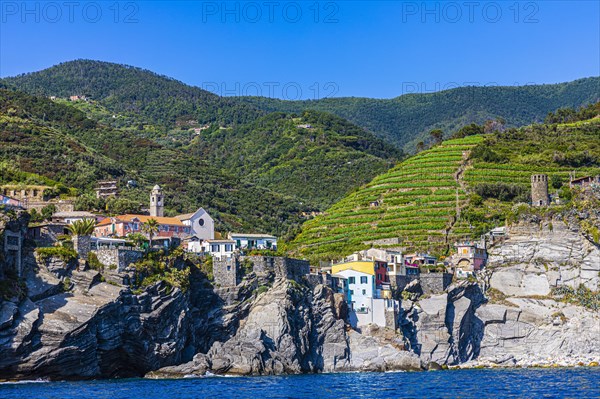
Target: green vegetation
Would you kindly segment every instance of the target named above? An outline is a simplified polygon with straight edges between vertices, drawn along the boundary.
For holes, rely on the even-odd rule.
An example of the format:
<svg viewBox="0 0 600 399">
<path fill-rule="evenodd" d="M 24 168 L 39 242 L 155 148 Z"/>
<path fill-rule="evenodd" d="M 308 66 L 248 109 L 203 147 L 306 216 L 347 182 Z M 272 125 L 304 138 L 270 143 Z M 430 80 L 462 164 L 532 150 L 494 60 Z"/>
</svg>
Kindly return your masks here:
<svg viewBox="0 0 600 399">
<path fill-rule="evenodd" d="M 580 285 L 577 289 L 567 286 L 563 286 L 557 287 L 552 290 L 551 294 L 555 299 L 581 306 L 583 306 L 595 311 L 600 310 L 600 292 L 594 292 L 583 285 Z"/>
<path fill-rule="evenodd" d="M 344 198 L 321 215 L 305 223 L 301 232 L 288 248 L 315 261 L 321 259 L 334 259 L 371 246 L 402 245 L 409 250 L 427 250 L 439 255 L 446 255 L 455 240 L 478 237 L 493 228 L 515 220 L 524 213 L 556 212 L 570 207 L 573 194 L 565 184 L 571 176 L 577 177 L 600 174 L 600 118 L 559 125 L 536 125 L 481 135 L 466 135 L 462 138 L 446 141 L 405 161 Z M 544 209 L 528 207 L 531 175 L 539 173 L 548 174 L 550 183 L 549 193 L 561 199 L 562 206 Z M 600 234 L 590 226 L 582 225 L 583 230 L 593 239 Z"/>
<path fill-rule="evenodd" d="M 104 266 L 99 260 L 95 252 L 90 252 L 88 255 L 87 263 L 90 268 L 90 269 L 95 270 L 102 272 L 104 270 Z"/>
<path fill-rule="evenodd" d="M 74 236 L 78 236 L 79 235 L 84 236 L 92 234 L 96 225 L 96 221 L 93 219 L 84 219 L 82 220 L 77 220 L 71 224 L 67 226 L 69 233 Z"/>
<path fill-rule="evenodd" d="M 299 116 L 273 113 L 249 124 L 230 129 L 207 130 L 194 139 L 190 148 L 191 155 L 207 160 L 231 173 L 236 173 L 248 181 L 295 198 L 313 207 L 324 209 L 343 197 L 346 193 L 390 168 L 403 155 L 397 149 L 359 128 L 338 117 L 320 112 L 308 111 Z"/>
<path fill-rule="evenodd" d="M 56 257 L 62 260 L 63 262 L 68 263 L 77 259 L 77 253 L 71 248 L 64 247 L 60 246 L 61 247 L 51 247 L 37 248 L 36 253 L 39 258 L 45 261 L 53 257 Z"/>
<path fill-rule="evenodd" d="M 157 220 L 153 218 L 152 218 L 147 221 L 147 222 L 142 224 L 141 228 L 142 232 L 143 232 L 148 235 L 149 242 L 149 246 L 152 247 L 152 239 L 159 231 L 160 226 Z"/>
<path fill-rule="evenodd" d="M 465 206 L 467 199 L 466 191 L 456 179 L 457 172 L 466 165 L 468 151 L 481 142 L 483 138 L 479 136 L 471 136 L 463 139 L 451 140 L 408 159 L 389 171 L 377 177 L 367 184 L 330 208 L 325 214 L 305 223 L 301 233 L 291 245 L 304 255 L 314 259 L 332 259 L 370 246 L 372 241 L 398 238 L 403 246 L 414 249 L 427 249 L 441 253 L 447 246 L 447 241 L 457 235 L 464 235 L 470 232 L 465 223 L 456 223 L 456 206 Z"/>
<path fill-rule="evenodd" d="M 21 90 L 36 95 L 68 98 L 73 95 L 86 96 L 101 103 L 116 115 L 122 115 L 135 121 L 153 122 L 163 126 L 171 126 L 178 122 L 188 122 L 193 125 L 215 122 L 226 125 L 244 123 L 253 120 L 263 113 L 252 106 L 229 98 L 220 97 L 207 91 L 184 84 L 174 79 L 139 68 L 105 62 L 86 60 L 78 60 L 59 64 L 42 71 L 4 79 L 5 84 L 16 86 Z"/>
<path fill-rule="evenodd" d="M 296 101 L 286 101 L 261 97 L 245 97 L 238 100 L 248 103 L 266 111 L 299 112 L 310 109 L 328 112 L 337 115 L 373 132 L 380 137 L 408 151 L 413 151 L 419 141 L 426 142 L 430 139 L 429 132 L 436 129 L 444 130 L 447 137 L 461 128 L 472 123 L 480 124 L 500 117 L 504 119 L 508 127 L 517 127 L 543 121 L 548 113 L 564 107 L 575 108 L 599 101 L 598 90 L 600 78 L 593 77 L 560 84 L 530 85 L 515 87 L 462 87 L 434 93 L 408 94 L 391 99 L 349 98 L 325 98 L 318 100 Z"/>
<path fill-rule="evenodd" d="M 283 235 L 303 221 L 301 213 L 312 209 L 296 199 L 244 181 L 237 175 L 225 173 L 205 160 L 189 156 L 188 150 L 168 149 L 152 141 L 101 125 L 86 118 L 84 114 L 72 107 L 7 89 L 0 89 L 0 162 L 8 163 L 10 169 L 45 176 L 67 187 L 74 187 L 85 193 L 77 202 L 77 210 L 106 210 L 113 214 L 136 212 L 147 202 L 149 189 L 155 184 L 160 184 L 166 194 L 167 215 L 194 211 L 201 205 L 218 221 L 217 229 L 227 231 L 235 230 L 264 232 Z M 97 181 L 111 177 L 120 181 L 120 198 L 103 201 L 94 200 L 92 190 Z M 138 181 L 138 188 L 126 188 L 124 182 L 130 179 Z"/>
<path fill-rule="evenodd" d="M 150 252 L 145 255 L 143 259 L 135 263 L 134 281 L 132 285 L 134 292 L 139 293 L 143 291 L 143 289 L 160 281 L 164 282 L 172 288 L 178 288 L 183 292 L 187 292 L 190 286 L 191 265 L 187 264 L 184 268 L 177 265 L 184 265 L 183 256 L 183 251 L 180 247 L 166 254 L 162 250 L 157 252 Z"/>
</svg>

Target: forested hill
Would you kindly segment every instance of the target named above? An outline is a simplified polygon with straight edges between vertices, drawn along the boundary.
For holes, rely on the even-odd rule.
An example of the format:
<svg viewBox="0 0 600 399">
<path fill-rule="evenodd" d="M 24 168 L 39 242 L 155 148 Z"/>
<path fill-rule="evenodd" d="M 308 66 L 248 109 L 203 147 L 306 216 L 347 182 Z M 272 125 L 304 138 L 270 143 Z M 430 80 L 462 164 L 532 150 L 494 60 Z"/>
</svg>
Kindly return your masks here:
<svg viewBox="0 0 600 399">
<path fill-rule="evenodd" d="M 135 67 L 105 62 L 88 60 L 77 60 L 59 64 L 41 71 L 3 79 L 4 83 L 32 95 L 53 96 L 67 98 L 74 95 L 85 96 L 95 101 L 99 101 L 107 108 L 116 113 L 130 113 L 138 115 L 147 123 L 157 124 L 169 127 L 174 126 L 177 120 L 193 119 L 202 124 L 215 122 L 226 125 L 245 123 L 255 119 L 264 113 L 250 104 L 238 101 L 232 98 L 222 97 L 202 89 L 187 85 L 177 80 Z"/>
<path fill-rule="evenodd" d="M 482 123 L 489 119 L 503 118 L 509 128 L 543 121 L 548 113 L 564 107 L 576 108 L 598 101 L 600 97 L 600 78 L 595 77 L 557 84 L 504 87 L 464 87 L 427 94 L 407 94 L 391 99 L 349 98 L 331 98 L 303 101 L 288 101 L 259 97 L 223 97 L 140 68 L 98 61 L 77 60 L 59 64 L 41 71 L 3 79 L 5 83 L 27 93 L 46 96 L 68 97 L 72 95 L 84 95 L 106 107 L 109 111 L 142 124 L 159 125 L 148 137 L 153 138 L 176 135 L 171 129 L 194 125 L 215 124 L 230 127 L 252 122 L 269 112 L 300 113 L 305 110 L 315 110 L 329 112 L 346 119 L 399 147 L 412 152 L 420 140 L 427 143 L 430 130 L 442 129 L 448 136 L 462 126 L 472 123 Z"/>
<path fill-rule="evenodd" d="M 273 113 L 259 119 L 254 122 L 229 129 L 208 129 L 194 139 L 189 147 L 189 154 L 194 157 L 207 160 L 212 164 L 240 177 L 247 181 L 299 199 L 304 203 L 323 210 L 352 190 L 369 181 L 374 177 L 390 168 L 403 157 L 402 151 L 345 120 L 331 114 L 314 111 L 306 111 L 297 115 Z"/>
<path fill-rule="evenodd" d="M 37 174 L 78 190 L 81 195 L 77 201 L 77 206 L 86 209 L 90 207 L 115 213 L 138 212 L 141 206 L 147 206 L 150 188 L 158 183 L 165 189 L 167 214 L 192 212 L 201 206 L 205 207 L 217 221 L 217 228 L 222 231 L 236 230 L 262 232 L 283 235 L 302 221 L 301 213 L 312 210 L 295 199 L 249 183 L 237 175 L 229 174 L 201 159 L 189 156 L 186 149 L 166 148 L 150 140 L 138 137 L 127 132 L 105 126 L 87 118 L 84 114 L 73 107 L 5 88 L 0 86 L 0 184 L 13 183 L 37 183 L 23 180 L 32 178 L 27 172 Z M 99 205 L 92 190 L 98 180 L 110 177 L 118 178 L 121 189 L 120 199 Z M 138 188 L 126 188 L 124 183 L 131 179 L 138 181 Z"/>
<path fill-rule="evenodd" d="M 509 127 L 523 126 L 536 122 L 542 122 L 548 113 L 564 107 L 577 108 L 600 100 L 600 78 L 592 77 L 559 84 L 532 85 L 509 87 L 463 87 L 429 94 L 407 94 L 391 99 L 349 98 L 327 98 L 318 100 L 296 101 L 286 101 L 261 97 L 240 97 L 239 100 L 258 107 L 265 111 L 298 112 L 308 109 L 313 109 L 333 113 L 371 131 L 376 135 L 411 152 L 419 141 L 427 142 L 429 132 L 434 129 L 442 129 L 448 136 L 463 126 L 472 123 L 482 123 L 489 119 L 503 118 Z"/>
</svg>

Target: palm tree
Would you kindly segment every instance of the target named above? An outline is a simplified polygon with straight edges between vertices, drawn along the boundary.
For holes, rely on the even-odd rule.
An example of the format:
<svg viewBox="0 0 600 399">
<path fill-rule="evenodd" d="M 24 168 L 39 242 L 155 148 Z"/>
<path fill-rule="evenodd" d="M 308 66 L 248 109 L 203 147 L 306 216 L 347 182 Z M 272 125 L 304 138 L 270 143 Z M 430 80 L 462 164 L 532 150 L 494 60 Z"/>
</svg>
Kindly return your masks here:
<svg viewBox="0 0 600 399">
<path fill-rule="evenodd" d="M 70 234 L 74 236 L 87 236 L 92 234 L 94 230 L 96 223 L 95 219 L 84 219 L 82 220 L 77 220 L 68 226 L 67 227 Z"/>
<path fill-rule="evenodd" d="M 78 220 L 69 225 L 67 228 L 72 237 L 73 247 L 81 259 L 86 260 L 91 249 L 91 241 L 90 237 L 94 230 L 96 223 L 96 219 L 85 219 L 81 220 Z"/>
<path fill-rule="evenodd" d="M 158 233 L 159 229 L 159 224 L 157 220 L 152 218 L 147 221 L 147 222 L 142 224 L 141 229 L 142 231 L 148 235 L 149 241 L 149 246 L 151 249 L 152 245 L 152 239 L 155 234 Z"/>
</svg>

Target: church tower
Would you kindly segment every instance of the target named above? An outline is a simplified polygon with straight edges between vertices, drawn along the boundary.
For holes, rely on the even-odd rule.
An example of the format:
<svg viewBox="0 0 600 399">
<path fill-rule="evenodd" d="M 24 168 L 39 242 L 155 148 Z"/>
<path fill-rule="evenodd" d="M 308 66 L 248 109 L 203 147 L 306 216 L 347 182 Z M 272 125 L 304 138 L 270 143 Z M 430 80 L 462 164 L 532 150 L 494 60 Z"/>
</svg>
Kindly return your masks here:
<svg viewBox="0 0 600 399">
<path fill-rule="evenodd" d="M 151 192 L 150 201 L 150 215 L 157 217 L 164 217 L 164 196 L 161 189 L 159 185 L 155 185 Z"/>
</svg>

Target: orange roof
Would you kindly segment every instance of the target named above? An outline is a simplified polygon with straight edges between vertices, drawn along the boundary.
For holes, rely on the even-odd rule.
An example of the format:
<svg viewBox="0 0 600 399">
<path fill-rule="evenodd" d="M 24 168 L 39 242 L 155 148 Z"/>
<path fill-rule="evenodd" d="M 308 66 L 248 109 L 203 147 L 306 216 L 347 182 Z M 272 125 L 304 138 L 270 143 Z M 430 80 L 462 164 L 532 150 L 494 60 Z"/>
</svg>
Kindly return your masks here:
<svg viewBox="0 0 600 399">
<path fill-rule="evenodd" d="M 119 215 L 114 218 L 118 222 L 131 222 L 135 219 L 138 219 L 140 223 L 145 223 L 151 219 L 155 219 L 160 225 L 185 226 L 179 219 L 171 217 L 158 217 L 156 216 L 142 215 L 126 214 L 124 215 Z M 96 225 L 98 226 L 104 226 L 112 224 L 111 218 L 106 218 Z"/>
</svg>

